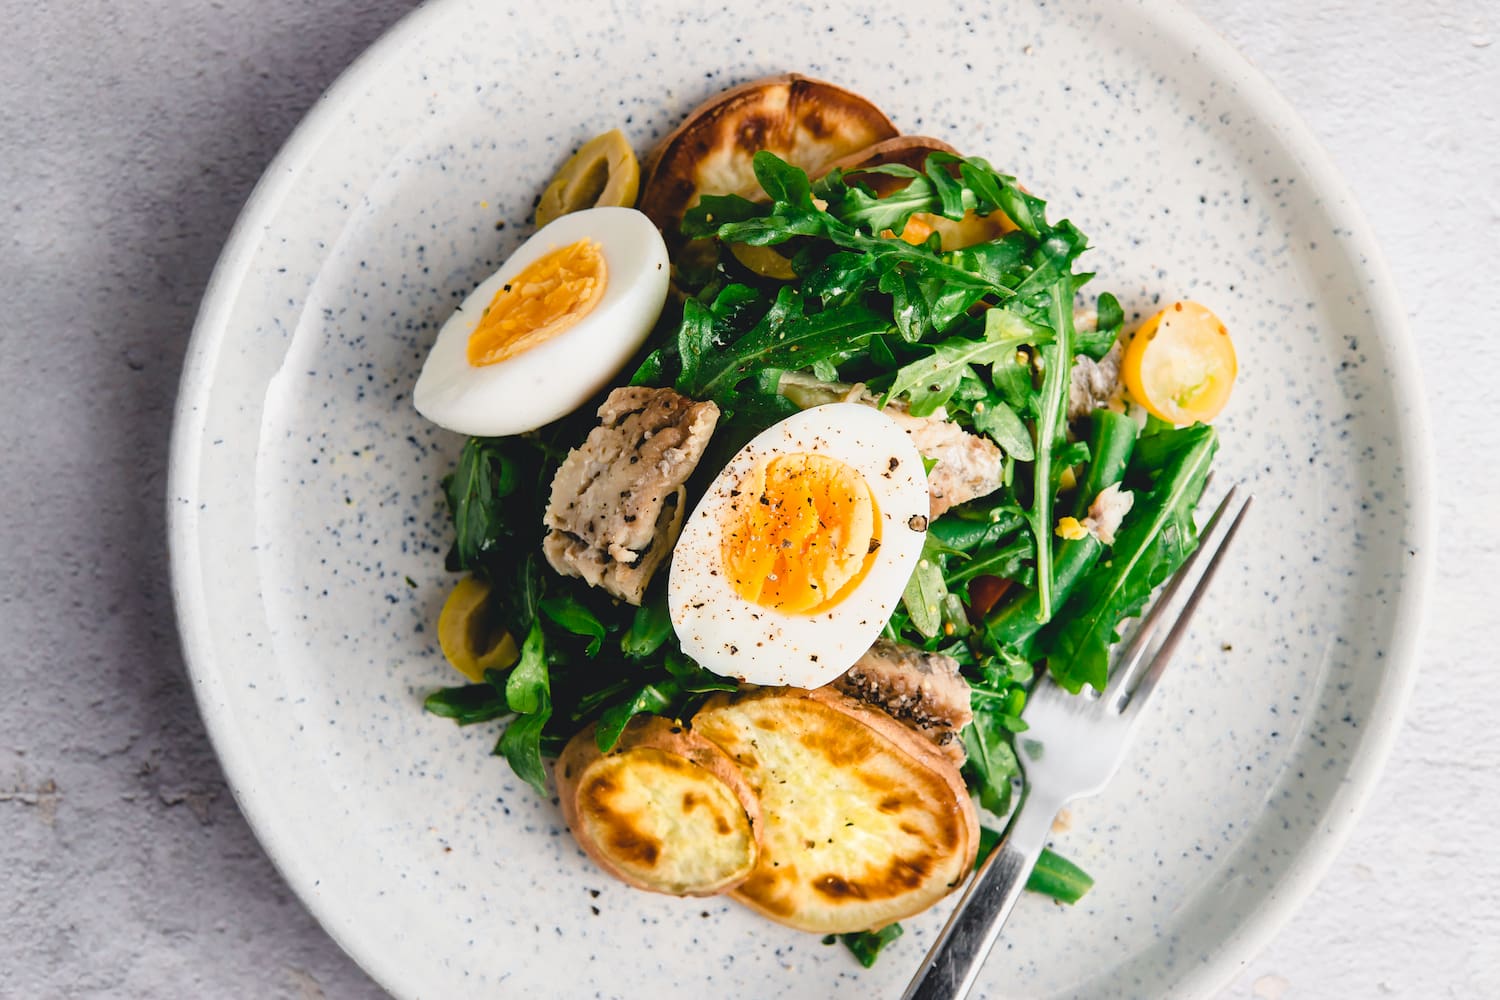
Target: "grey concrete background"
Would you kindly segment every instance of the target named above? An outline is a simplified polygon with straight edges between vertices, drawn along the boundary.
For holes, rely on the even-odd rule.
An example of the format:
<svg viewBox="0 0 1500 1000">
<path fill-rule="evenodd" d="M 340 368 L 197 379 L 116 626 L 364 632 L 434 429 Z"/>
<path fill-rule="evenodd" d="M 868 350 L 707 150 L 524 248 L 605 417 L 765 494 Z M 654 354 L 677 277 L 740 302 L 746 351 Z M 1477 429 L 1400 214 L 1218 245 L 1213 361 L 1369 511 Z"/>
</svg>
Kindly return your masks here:
<svg viewBox="0 0 1500 1000">
<path fill-rule="evenodd" d="M 238 813 L 196 714 L 175 639 L 164 546 L 164 475 L 172 405 L 186 338 L 215 257 L 253 183 L 302 114 L 357 53 L 411 6 L 408 0 L 306 1 L 149 0 L 145 3 L 0 1 L 0 468 L 0 963 L 0 997 L 377 997 L 380 992 L 328 939 L 282 883 Z M 1392 764 L 1355 836 L 1307 905 L 1223 995 L 1249 998 L 1500 997 L 1500 876 L 1491 829 L 1500 818 L 1500 750 L 1493 606 L 1500 600 L 1500 477 L 1491 425 L 1500 377 L 1494 278 L 1500 241 L 1500 3 L 1198 0 L 1202 16 L 1251 56 L 1302 112 L 1352 183 L 1388 253 L 1412 317 L 1435 420 L 1442 550 L 1421 681 Z"/>
</svg>

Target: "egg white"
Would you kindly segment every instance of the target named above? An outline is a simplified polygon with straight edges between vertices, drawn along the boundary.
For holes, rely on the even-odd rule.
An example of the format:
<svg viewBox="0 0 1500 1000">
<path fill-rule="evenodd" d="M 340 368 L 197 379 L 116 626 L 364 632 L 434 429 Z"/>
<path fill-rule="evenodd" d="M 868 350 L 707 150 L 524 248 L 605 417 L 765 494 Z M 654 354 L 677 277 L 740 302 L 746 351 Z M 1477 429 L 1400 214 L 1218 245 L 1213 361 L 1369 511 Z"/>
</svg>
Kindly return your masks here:
<svg viewBox="0 0 1500 1000">
<path fill-rule="evenodd" d="M 505 436 L 532 430 L 572 412 L 605 386 L 644 342 L 660 313 L 667 294 L 669 273 L 667 249 L 658 231 L 644 214 L 629 208 L 601 207 L 564 215 L 536 232 L 492 275 L 471 292 L 440 331 L 414 388 L 413 401 L 418 412 L 440 426 L 471 436 Z M 516 356 L 488 366 L 476 367 L 467 361 L 467 345 L 487 306 L 510 279 L 544 254 L 586 237 L 598 243 L 606 264 L 606 288 L 595 308 L 572 327 Z"/>
<path fill-rule="evenodd" d="M 690 515 L 673 552 L 668 589 L 669 614 L 684 652 L 710 671 L 751 684 L 813 688 L 828 683 L 848 669 L 878 637 L 897 604 L 920 556 L 926 534 L 929 494 L 921 458 L 909 436 L 885 414 L 871 406 L 835 402 L 801 411 L 758 435 L 725 466 Z M 828 609 L 809 614 L 789 614 L 755 604 L 737 594 L 723 568 L 721 540 L 730 505 L 758 462 L 797 451 L 821 454 L 847 463 L 863 475 L 878 506 L 880 544 L 866 573 L 851 592 Z"/>
</svg>

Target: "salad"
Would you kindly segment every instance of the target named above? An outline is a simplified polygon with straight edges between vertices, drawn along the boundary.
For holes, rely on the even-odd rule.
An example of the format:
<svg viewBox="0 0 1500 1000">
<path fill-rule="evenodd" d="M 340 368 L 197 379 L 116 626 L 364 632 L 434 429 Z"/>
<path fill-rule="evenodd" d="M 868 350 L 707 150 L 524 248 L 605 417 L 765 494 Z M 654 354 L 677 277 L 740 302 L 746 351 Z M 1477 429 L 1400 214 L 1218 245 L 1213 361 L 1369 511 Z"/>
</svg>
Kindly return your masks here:
<svg viewBox="0 0 1500 1000">
<path fill-rule="evenodd" d="M 1179 300 L 1128 330 L 1123 305 L 1076 267 L 1088 239 L 1014 178 L 931 137 L 903 136 L 876 106 L 843 88 L 794 75 L 746 83 L 703 104 L 641 166 L 619 131 L 591 140 L 565 165 L 537 202 L 538 232 L 472 294 L 440 332 L 413 395 L 420 413 L 469 439 L 444 486 L 455 530 L 446 568 L 460 574 L 437 623 L 443 653 L 468 682 L 432 693 L 426 709 L 462 724 L 500 723 L 496 753 L 544 798 L 552 778 L 567 825 L 599 867 L 643 889 L 683 895 L 727 894 L 783 924 L 843 939 L 866 965 L 913 915 L 953 890 L 999 837 L 1022 780 L 1012 746 L 1029 690 L 1044 670 L 1070 692 L 1104 688 L 1116 633 L 1195 547 L 1194 512 L 1218 443 L 1209 422 L 1228 401 L 1236 362 L 1227 328 L 1204 305 Z M 1069 903 L 1089 889 L 1089 876 L 1049 850 L 1029 886 Z"/>
</svg>

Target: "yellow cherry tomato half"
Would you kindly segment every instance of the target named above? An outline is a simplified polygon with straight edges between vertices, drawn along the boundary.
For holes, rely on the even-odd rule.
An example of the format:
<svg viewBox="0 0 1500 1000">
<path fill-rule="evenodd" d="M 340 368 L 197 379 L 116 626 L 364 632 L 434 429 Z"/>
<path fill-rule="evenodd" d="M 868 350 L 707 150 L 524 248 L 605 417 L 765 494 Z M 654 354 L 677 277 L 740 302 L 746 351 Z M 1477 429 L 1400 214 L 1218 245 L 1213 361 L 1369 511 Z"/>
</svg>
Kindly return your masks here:
<svg viewBox="0 0 1500 1000">
<path fill-rule="evenodd" d="M 1236 354 L 1226 327 L 1210 309 L 1196 302 L 1179 300 L 1146 321 L 1136 332 L 1125 349 L 1121 373 L 1129 396 L 1157 417 L 1177 425 L 1211 421 L 1228 402 L 1237 372 Z"/>
<path fill-rule="evenodd" d="M 460 580 L 446 599 L 438 619 L 438 638 L 443 654 L 454 668 L 475 683 L 483 681 L 485 669 L 503 670 L 518 659 L 518 651 L 514 640 L 509 633 L 493 624 L 488 607 L 491 588 L 489 584 L 471 576 Z"/>
</svg>

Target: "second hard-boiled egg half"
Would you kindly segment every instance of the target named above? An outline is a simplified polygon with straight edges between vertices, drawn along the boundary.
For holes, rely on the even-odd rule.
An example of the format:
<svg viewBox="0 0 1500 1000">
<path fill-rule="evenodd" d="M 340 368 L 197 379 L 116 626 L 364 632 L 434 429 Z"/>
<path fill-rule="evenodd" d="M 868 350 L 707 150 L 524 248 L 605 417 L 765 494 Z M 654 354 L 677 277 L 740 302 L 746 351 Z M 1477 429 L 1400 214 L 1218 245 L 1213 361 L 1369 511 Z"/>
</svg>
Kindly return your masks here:
<svg viewBox="0 0 1500 1000">
<path fill-rule="evenodd" d="M 524 243 L 495 274 L 480 284 L 442 327 L 415 386 L 413 404 L 424 417 L 450 430 L 477 436 L 505 436 L 532 430 L 572 412 L 605 386 L 643 343 L 660 314 L 667 293 L 669 277 L 667 249 L 658 231 L 645 215 L 631 208 L 602 207 L 567 214 L 546 225 Z"/>
<path fill-rule="evenodd" d="M 907 434 L 883 412 L 861 404 L 837 403 L 811 408 L 787 418 L 754 438 L 721 471 L 687 520 L 674 551 L 668 586 L 669 613 L 684 652 L 710 671 L 753 684 L 816 688 L 842 674 L 880 635 L 919 560 L 926 533 L 929 496 L 922 459 Z"/>
</svg>

